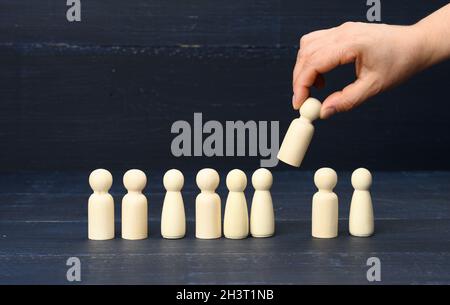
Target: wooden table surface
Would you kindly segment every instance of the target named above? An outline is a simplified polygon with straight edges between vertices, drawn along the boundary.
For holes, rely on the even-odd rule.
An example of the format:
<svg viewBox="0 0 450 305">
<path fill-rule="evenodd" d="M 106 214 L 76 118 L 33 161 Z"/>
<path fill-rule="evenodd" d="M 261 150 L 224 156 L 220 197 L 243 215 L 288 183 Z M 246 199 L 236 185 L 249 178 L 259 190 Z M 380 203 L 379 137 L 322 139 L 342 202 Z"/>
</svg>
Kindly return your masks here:
<svg viewBox="0 0 450 305">
<path fill-rule="evenodd" d="M 83 284 L 370 284 L 366 278 L 366 262 L 369 257 L 378 257 L 381 262 L 381 284 L 450 284 L 450 172 L 375 172 L 372 193 L 374 205 L 376 234 L 370 238 L 356 238 L 348 235 L 348 212 L 352 190 L 349 172 L 338 172 L 339 180 L 336 190 L 340 201 L 340 236 L 330 240 L 318 240 L 310 237 L 311 198 L 315 190 L 312 180 L 313 172 L 291 171 L 274 172 L 274 184 L 272 192 L 276 216 L 276 236 L 264 239 L 228 240 L 224 238 L 216 240 L 199 240 L 194 237 L 194 200 L 198 191 L 194 183 L 195 172 L 185 171 L 186 182 L 183 194 L 188 221 L 187 237 L 180 240 L 165 240 L 160 237 L 159 224 L 164 191 L 162 184 L 163 171 L 150 171 L 146 193 L 149 201 L 150 239 L 139 241 L 125 241 L 120 238 L 120 200 L 124 193 L 121 172 L 114 172 L 115 181 L 111 192 L 115 198 L 116 212 L 116 239 L 109 241 L 88 241 L 87 236 L 87 201 L 90 191 L 87 181 L 88 172 L 25 172 L 0 174 L 0 284 L 70 284 L 66 279 L 68 257 L 78 257 L 81 262 L 81 275 Z M 224 205 L 226 194 L 224 183 L 225 173 L 221 173 L 222 180 L 218 191 Z M 250 205 L 252 190 L 249 186 L 247 196 Z"/>
</svg>

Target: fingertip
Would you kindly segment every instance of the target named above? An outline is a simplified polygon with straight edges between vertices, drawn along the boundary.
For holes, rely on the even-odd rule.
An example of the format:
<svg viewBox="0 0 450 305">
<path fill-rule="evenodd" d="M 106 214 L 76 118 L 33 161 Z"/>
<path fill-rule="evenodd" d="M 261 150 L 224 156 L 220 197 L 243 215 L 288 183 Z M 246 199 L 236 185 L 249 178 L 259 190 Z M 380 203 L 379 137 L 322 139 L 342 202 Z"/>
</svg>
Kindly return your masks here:
<svg viewBox="0 0 450 305">
<path fill-rule="evenodd" d="M 293 98 L 293 106 L 295 110 L 301 109 L 300 108 L 309 95 L 309 91 L 308 89 L 303 87 L 295 92 Z"/>
<path fill-rule="evenodd" d="M 323 106 L 321 109 L 320 114 L 320 118 L 323 119 L 327 119 L 329 118 L 337 112 L 335 107 L 334 106 L 330 106 L 325 108 Z"/>
<path fill-rule="evenodd" d="M 300 106 L 295 97 L 295 95 L 293 95 L 292 98 L 292 105 L 295 110 L 298 110 Z"/>
<path fill-rule="evenodd" d="M 323 119 L 327 119 L 329 118 L 333 115 L 337 113 L 337 110 L 336 105 L 338 102 L 338 98 L 341 93 L 339 92 L 334 92 L 334 93 L 327 97 L 322 104 L 321 110 L 320 113 L 320 118 Z"/>
<path fill-rule="evenodd" d="M 301 99 L 296 99 L 293 103 L 293 107 L 295 110 L 299 110 L 303 103 L 304 103 L 304 99 L 300 100 Z"/>
</svg>

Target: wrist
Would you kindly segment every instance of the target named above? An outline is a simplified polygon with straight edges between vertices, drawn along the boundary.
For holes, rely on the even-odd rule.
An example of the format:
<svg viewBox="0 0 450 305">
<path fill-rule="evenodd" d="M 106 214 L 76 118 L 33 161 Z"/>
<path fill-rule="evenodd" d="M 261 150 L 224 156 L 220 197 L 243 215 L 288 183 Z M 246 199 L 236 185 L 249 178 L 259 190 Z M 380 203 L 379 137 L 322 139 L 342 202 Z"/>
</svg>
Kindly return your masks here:
<svg viewBox="0 0 450 305">
<path fill-rule="evenodd" d="M 434 45 L 434 41 L 429 32 L 427 32 L 426 26 L 420 23 L 418 23 L 408 27 L 408 32 L 407 34 L 410 41 L 410 46 L 411 50 L 415 55 L 413 59 L 417 66 L 419 71 L 427 68 L 431 66 L 436 63 L 436 57 L 433 50 L 435 49 Z"/>
<path fill-rule="evenodd" d="M 449 20 L 450 14 L 450 3 L 442 8 L 421 20 L 411 27 L 417 35 L 419 35 L 421 41 L 422 41 L 421 45 L 426 66 L 427 67 L 450 58 L 450 40 L 448 39 L 450 36 L 450 24 Z"/>
</svg>

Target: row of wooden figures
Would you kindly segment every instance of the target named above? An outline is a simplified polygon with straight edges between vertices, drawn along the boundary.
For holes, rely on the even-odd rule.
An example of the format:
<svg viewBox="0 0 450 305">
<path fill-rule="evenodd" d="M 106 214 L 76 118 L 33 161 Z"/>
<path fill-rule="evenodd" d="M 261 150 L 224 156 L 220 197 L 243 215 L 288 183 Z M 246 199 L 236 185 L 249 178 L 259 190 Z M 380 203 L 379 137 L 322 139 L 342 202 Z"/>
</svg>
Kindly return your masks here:
<svg viewBox="0 0 450 305">
<path fill-rule="evenodd" d="M 312 236 L 318 238 L 333 238 L 338 236 L 338 196 L 332 191 L 337 183 L 337 174 L 332 168 L 322 168 L 317 170 L 314 176 L 314 182 L 319 191 L 313 195 L 312 206 Z M 358 168 L 353 173 L 351 177 L 351 183 L 354 188 L 354 190 L 350 205 L 349 224 L 349 233 L 354 236 L 363 237 L 370 237 L 374 232 L 374 216 L 371 195 L 369 189 L 372 183 L 372 175 L 366 168 Z"/>
<path fill-rule="evenodd" d="M 273 181 L 272 173 L 268 170 L 262 168 L 255 171 L 252 177 L 252 183 L 255 190 L 252 201 L 249 221 L 246 199 L 244 193 L 247 183 L 245 172 L 236 169 L 229 172 L 226 178 L 226 184 L 229 191 L 226 202 L 223 229 L 224 237 L 232 239 L 242 239 L 247 237 L 249 233 L 254 237 L 269 237 L 274 234 L 275 224 L 272 200 L 270 191 Z M 338 196 L 332 191 L 337 183 L 337 174 L 332 168 L 321 168 L 314 174 L 314 182 L 318 189 L 312 199 L 312 236 L 318 238 L 333 238 L 338 236 Z M 90 174 L 89 182 L 94 192 L 89 198 L 88 219 L 89 240 L 105 240 L 114 238 L 114 205 L 113 198 L 108 192 L 112 184 L 112 175 L 107 170 L 97 169 Z M 196 182 L 201 192 L 196 198 L 196 237 L 202 239 L 213 239 L 222 237 L 221 208 L 221 199 L 215 191 L 219 184 L 219 175 L 215 170 L 207 168 L 199 171 L 196 177 Z M 122 180 L 128 192 L 122 200 L 122 238 L 132 240 L 145 239 L 148 235 L 147 200 L 142 191 L 146 184 L 146 177 L 144 172 L 134 169 L 126 172 Z M 167 191 L 164 199 L 161 220 L 161 234 L 164 238 L 173 239 L 184 238 L 186 231 L 186 223 L 183 199 L 181 193 L 184 182 L 183 174 L 175 168 L 166 172 L 163 179 L 163 184 Z M 351 182 L 355 190 L 351 200 L 349 220 L 349 231 L 351 235 L 362 237 L 371 236 L 374 232 L 374 217 L 371 196 L 369 190 L 372 183 L 371 173 L 366 168 L 359 168 L 352 173 Z"/>
<path fill-rule="evenodd" d="M 244 192 L 247 185 L 247 177 L 243 171 L 236 169 L 229 172 L 226 178 L 226 184 L 229 191 L 226 202 L 223 229 L 224 237 L 232 239 L 242 239 L 248 237 L 249 233 L 254 237 L 269 237 L 274 234 L 275 226 L 274 212 L 270 190 L 273 180 L 272 174 L 269 170 L 262 168 L 255 171 L 252 177 L 252 183 L 255 190 L 252 202 L 249 221 L 247 204 Z M 113 239 L 115 235 L 114 220 L 114 200 L 108 192 L 112 185 L 113 179 L 111 173 L 104 169 L 96 169 L 89 175 L 89 183 L 94 192 L 89 198 L 88 209 L 88 238 L 94 240 L 104 240 Z M 202 239 L 214 239 L 222 237 L 221 204 L 221 199 L 215 191 L 220 181 L 219 174 L 213 169 L 207 168 L 199 171 L 196 177 L 196 182 L 201 192 L 195 199 L 196 237 Z M 128 192 L 122 199 L 122 239 L 137 240 L 148 238 L 148 216 L 147 199 L 142 193 L 147 181 L 145 173 L 141 170 L 133 169 L 124 173 L 123 182 Z M 184 182 L 183 174 L 179 170 L 171 169 L 164 174 L 163 183 L 166 190 L 163 204 L 161 220 L 161 234 L 164 238 L 171 239 L 184 238 L 186 231 L 186 224 L 184 204 L 181 192 Z"/>
</svg>

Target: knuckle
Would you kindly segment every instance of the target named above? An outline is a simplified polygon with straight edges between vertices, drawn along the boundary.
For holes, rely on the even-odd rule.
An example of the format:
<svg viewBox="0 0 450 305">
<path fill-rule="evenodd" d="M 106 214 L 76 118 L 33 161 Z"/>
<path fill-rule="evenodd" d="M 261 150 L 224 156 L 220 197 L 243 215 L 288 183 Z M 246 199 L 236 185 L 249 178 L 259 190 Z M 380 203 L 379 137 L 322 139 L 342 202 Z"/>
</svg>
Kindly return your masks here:
<svg viewBox="0 0 450 305">
<path fill-rule="evenodd" d="M 354 60 L 358 57 L 358 52 L 353 47 L 346 45 L 347 46 L 342 46 L 342 47 L 338 49 L 337 53 L 339 56 L 341 65 L 345 64 Z"/>
<path fill-rule="evenodd" d="M 351 21 L 347 21 L 343 23 L 342 26 L 345 27 L 349 27 L 354 24 L 353 23 L 352 21 Z"/>
<path fill-rule="evenodd" d="M 355 23 L 356 22 L 348 21 L 343 23 L 340 26 L 341 29 L 347 30 L 353 27 Z"/>
<path fill-rule="evenodd" d="M 343 101 L 337 105 L 336 110 L 339 112 L 345 112 L 350 110 L 354 108 L 356 104 L 354 101 L 350 100 L 345 100 Z"/>
<path fill-rule="evenodd" d="M 292 85 L 294 92 L 296 88 L 297 79 L 297 76 L 295 75 L 293 75 L 292 81 Z"/>
<path fill-rule="evenodd" d="M 307 46 L 305 45 L 309 42 L 310 38 L 310 35 L 308 34 L 304 35 L 300 38 L 300 47 L 302 47 Z"/>
<path fill-rule="evenodd" d="M 371 88 L 372 94 L 375 95 L 379 94 L 383 89 L 383 84 L 381 80 L 381 79 L 376 78 L 372 81 Z"/>
<path fill-rule="evenodd" d="M 305 60 L 305 61 L 309 59 L 311 55 L 311 52 L 307 49 L 303 49 L 302 51 L 301 49 L 300 55 L 300 59 Z"/>
<path fill-rule="evenodd" d="M 306 47 L 301 49 L 300 48 L 299 57 L 303 62 L 310 62 L 315 52 L 309 48 Z"/>
</svg>

